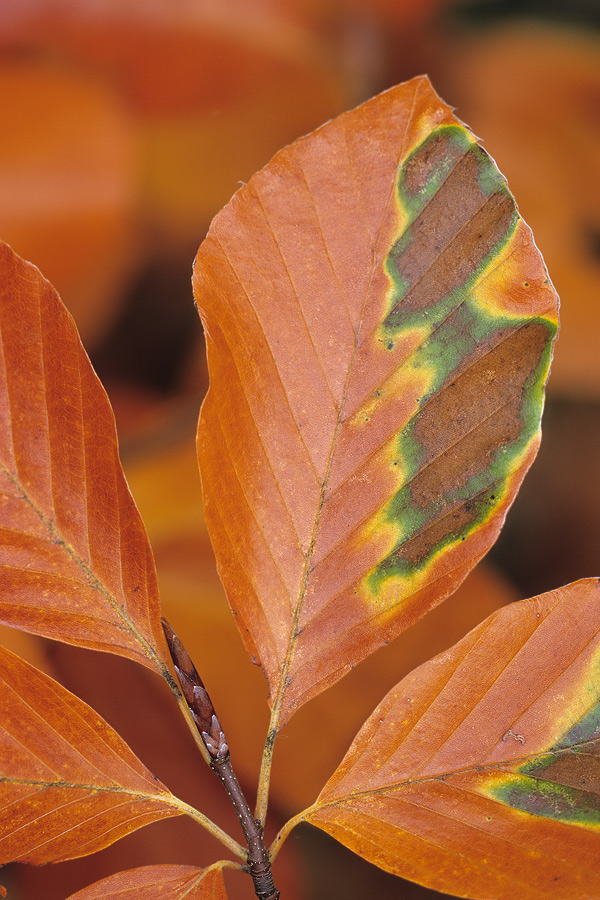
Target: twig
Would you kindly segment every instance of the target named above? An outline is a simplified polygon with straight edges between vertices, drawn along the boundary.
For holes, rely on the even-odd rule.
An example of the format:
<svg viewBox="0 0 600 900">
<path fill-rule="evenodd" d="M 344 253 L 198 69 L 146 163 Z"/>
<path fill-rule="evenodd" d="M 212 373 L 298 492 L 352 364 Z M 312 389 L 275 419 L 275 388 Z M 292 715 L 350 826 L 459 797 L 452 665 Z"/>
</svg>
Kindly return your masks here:
<svg viewBox="0 0 600 900">
<path fill-rule="evenodd" d="M 253 816 L 233 769 L 228 746 L 218 718 L 208 694 L 187 651 L 164 617 L 162 624 L 178 679 L 184 696 L 208 754 L 210 766 L 220 778 L 239 818 L 248 845 L 247 869 L 253 879 L 256 896 L 261 900 L 278 900 L 279 892 L 275 887 L 271 871 L 271 862 L 265 846 L 262 826 Z"/>
</svg>

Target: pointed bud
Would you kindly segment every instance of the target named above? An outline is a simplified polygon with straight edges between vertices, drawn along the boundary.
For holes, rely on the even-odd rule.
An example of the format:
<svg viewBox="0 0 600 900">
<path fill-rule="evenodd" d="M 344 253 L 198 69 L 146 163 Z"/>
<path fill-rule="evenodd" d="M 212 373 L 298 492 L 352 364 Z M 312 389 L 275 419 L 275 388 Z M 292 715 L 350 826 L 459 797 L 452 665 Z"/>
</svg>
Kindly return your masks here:
<svg viewBox="0 0 600 900">
<path fill-rule="evenodd" d="M 207 733 L 213 737 L 213 720 L 218 721 L 210 698 L 190 657 L 180 640 L 163 617 L 162 623 L 165 636 L 184 697 L 191 711 L 197 726 L 202 734 Z"/>
</svg>

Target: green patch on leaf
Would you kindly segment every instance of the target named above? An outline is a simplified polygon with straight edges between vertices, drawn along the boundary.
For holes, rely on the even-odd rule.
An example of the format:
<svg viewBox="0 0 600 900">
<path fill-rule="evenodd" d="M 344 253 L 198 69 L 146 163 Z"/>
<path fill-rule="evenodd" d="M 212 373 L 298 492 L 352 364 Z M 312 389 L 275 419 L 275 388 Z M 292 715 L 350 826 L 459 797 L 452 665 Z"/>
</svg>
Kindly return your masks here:
<svg viewBox="0 0 600 900">
<path fill-rule="evenodd" d="M 398 190 L 402 203 L 412 219 L 419 215 L 428 202 L 440 189 L 444 181 L 457 163 L 473 145 L 472 139 L 466 131 L 458 126 L 451 125 L 441 127 L 433 131 L 413 152 L 406 160 L 400 172 Z"/>
<path fill-rule="evenodd" d="M 463 540 L 484 524 L 505 501 L 513 473 L 517 471 L 537 436 L 556 323 L 550 319 L 511 315 L 489 307 L 477 289 L 492 272 L 495 278 L 508 257 L 519 218 L 504 181 L 485 152 L 459 126 L 440 127 L 413 152 L 399 172 L 398 201 L 409 224 L 390 250 L 385 266 L 389 278 L 388 313 L 380 329 L 379 342 L 392 347 L 417 328 L 426 336 L 403 365 L 426 375 L 426 385 L 415 414 L 398 435 L 395 456 L 404 475 L 403 482 L 383 513 L 383 519 L 397 531 L 397 545 L 366 579 L 367 589 L 375 595 L 390 577 L 412 577 L 427 568 L 444 549 Z"/>
<path fill-rule="evenodd" d="M 491 792 L 492 797 L 506 805 L 531 815 L 586 827 L 600 827 L 600 798 L 596 793 L 543 779 L 522 774 L 518 776 L 511 776 L 507 782 L 496 785 Z"/>
</svg>

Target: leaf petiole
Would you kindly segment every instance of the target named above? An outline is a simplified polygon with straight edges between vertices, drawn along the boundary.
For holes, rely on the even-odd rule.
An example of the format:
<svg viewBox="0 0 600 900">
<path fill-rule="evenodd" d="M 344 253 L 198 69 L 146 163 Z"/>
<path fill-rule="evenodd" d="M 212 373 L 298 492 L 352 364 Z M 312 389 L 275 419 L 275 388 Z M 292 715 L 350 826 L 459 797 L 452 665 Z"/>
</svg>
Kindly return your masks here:
<svg viewBox="0 0 600 900">
<path fill-rule="evenodd" d="M 174 796 L 172 805 L 181 811 L 181 813 L 187 815 L 203 827 L 226 847 L 232 854 L 240 859 L 245 860 L 247 856 L 247 850 L 207 817 L 193 807 Z"/>
<path fill-rule="evenodd" d="M 268 852 L 271 863 L 274 861 L 286 839 L 294 828 L 305 820 L 306 815 L 312 807 L 304 810 L 293 817 L 281 828 L 269 848 Z"/>
</svg>

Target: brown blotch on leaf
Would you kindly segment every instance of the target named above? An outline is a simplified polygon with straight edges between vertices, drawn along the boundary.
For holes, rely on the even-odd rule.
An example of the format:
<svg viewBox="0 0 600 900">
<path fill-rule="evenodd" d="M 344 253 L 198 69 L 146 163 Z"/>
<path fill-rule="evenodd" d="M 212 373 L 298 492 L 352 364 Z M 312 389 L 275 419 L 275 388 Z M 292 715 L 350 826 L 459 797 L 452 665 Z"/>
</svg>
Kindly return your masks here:
<svg viewBox="0 0 600 900">
<path fill-rule="evenodd" d="M 480 518 L 482 504 L 494 505 L 493 483 L 499 478 L 486 478 L 486 473 L 500 450 L 517 440 L 523 429 L 523 394 L 528 380 L 535 371 L 547 340 L 547 328 L 541 323 L 530 323 L 516 329 L 442 388 L 425 406 L 415 425 L 414 437 L 423 453 L 420 469 L 410 483 L 411 506 L 420 510 L 431 508 L 431 519 L 395 552 L 394 557 L 414 565 L 421 562 L 447 538 L 464 534 Z M 480 490 L 466 501 L 457 501 L 454 509 L 448 499 L 459 494 L 469 480 L 477 477 Z M 511 468 L 509 463 L 500 480 L 509 475 Z M 446 423 L 442 430 L 439 426 L 440 420 Z"/>
<path fill-rule="evenodd" d="M 458 161 L 465 152 L 464 147 L 452 137 L 448 130 L 444 129 L 439 131 L 421 145 L 405 163 L 403 185 L 407 194 L 417 195 L 424 189 L 434 172 L 442 166 Z"/>
<path fill-rule="evenodd" d="M 456 537 L 463 533 L 467 533 L 471 526 L 475 525 L 480 517 L 482 505 L 491 501 L 490 488 L 485 488 L 481 493 L 449 510 L 444 506 L 444 515 L 438 518 L 435 517 L 412 537 L 400 546 L 388 559 L 391 569 L 396 568 L 400 562 L 413 566 L 423 563 L 430 555 L 433 550 L 438 547 L 448 538 Z"/>
<path fill-rule="evenodd" d="M 597 795 L 597 801 L 590 804 L 600 810 L 600 749 L 590 742 L 585 751 L 568 752 L 560 756 L 542 770 L 536 769 L 535 776 L 555 784 L 562 785 Z"/>
<path fill-rule="evenodd" d="M 410 226 L 410 242 L 399 252 L 390 254 L 390 273 L 409 283 L 409 288 L 396 307 L 392 309 L 385 322 L 388 327 L 400 327 L 404 316 L 408 313 L 431 307 L 453 291 L 463 286 L 478 268 L 486 256 L 509 232 L 515 220 L 514 203 L 508 192 L 500 190 L 486 198 L 478 183 L 479 163 L 473 153 L 467 153 Z"/>
</svg>

